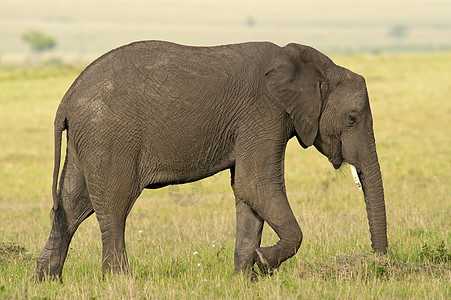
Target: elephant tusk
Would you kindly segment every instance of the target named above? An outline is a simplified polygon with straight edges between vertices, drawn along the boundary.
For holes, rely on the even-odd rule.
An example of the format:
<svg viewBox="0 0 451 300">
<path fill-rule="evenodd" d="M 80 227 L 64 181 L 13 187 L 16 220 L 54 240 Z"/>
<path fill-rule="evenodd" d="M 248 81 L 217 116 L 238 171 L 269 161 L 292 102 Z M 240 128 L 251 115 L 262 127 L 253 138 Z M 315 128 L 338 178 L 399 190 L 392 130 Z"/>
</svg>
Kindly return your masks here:
<svg viewBox="0 0 451 300">
<path fill-rule="evenodd" d="M 362 185 L 359 178 L 357 171 L 354 165 L 350 164 L 350 167 L 353 178 L 359 190 L 362 190 Z"/>
</svg>

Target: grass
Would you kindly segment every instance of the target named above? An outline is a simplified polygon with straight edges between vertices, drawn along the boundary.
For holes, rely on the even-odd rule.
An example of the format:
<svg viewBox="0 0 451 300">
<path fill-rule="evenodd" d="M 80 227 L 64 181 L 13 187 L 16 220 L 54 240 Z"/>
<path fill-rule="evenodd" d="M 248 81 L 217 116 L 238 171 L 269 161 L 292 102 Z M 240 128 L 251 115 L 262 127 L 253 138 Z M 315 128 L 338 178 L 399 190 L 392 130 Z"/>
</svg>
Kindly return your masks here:
<svg viewBox="0 0 451 300">
<path fill-rule="evenodd" d="M 313 46 L 329 53 L 386 52 L 413 50 L 422 51 L 451 49 L 451 2 L 442 0 L 426 1 L 370 1 L 345 0 L 341 1 L 284 0 L 272 1 L 221 1 L 193 0 L 149 1 L 135 0 L 132 6 L 127 0 L 110 1 L 107 6 L 101 1 L 81 0 L 62 4 L 56 0 L 48 0 L 44 3 L 25 0 L 2 0 L 2 8 L 0 12 L 0 27 L 5 29 L 0 32 L 0 58 L 2 63 L 14 63 L 23 62 L 30 51 L 28 45 L 21 40 L 21 34 L 30 29 L 39 29 L 56 38 L 57 44 L 55 51 L 49 53 L 51 58 L 57 57 L 77 62 L 86 62 L 111 49 L 135 40 L 150 39 L 163 39 L 191 45 L 211 45 L 256 40 L 268 40 L 283 45 L 294 41 Z M 404 33 L 397 38 L 389 34 L 397 28 L 403 28 Z"/>
<path fill-rule="evenodd" d="M 335 171 L 323 156 L 314 149 L 302 150 L 294 140 L 289 143 L 286 158 L 286 181 L 290 202 L 304 233 L 304 241 L 297 255 L 283 264 L 278 273 L 271 277 L 263 277 L 256 285 L 241 276 L 233 276 L 233 258 L 235 222 L 233 195 L 229 186 L 229 173 L 224 172 L 195 184 L 144 192 L 135 205 L 127 221 L 126 241 L 133 277 L 109 276 L 102 281 L 100 232 L 95 217 L 91 217 L 82 224 L 73 239 L 63 273 L 64 284 L 49 282 L 36 284 L 30 281 L 35 262 L 48 236 L 50 225 L 52 157 L 53 153 L 53 117 L 60 99 L 81 70 L 69 67 L 52 67 L 32 69 L 0 68 L 0 298 L 68 298 L 93 299 L 116 298 L 356 298 L 414 298 L 447 299 L 451 293 L 450 231 L 451 133 L 450 123 L 451 107 L 449 99 L 451 76 L 451 52 L 429 54 L 334 56 L 336 62 L 364 75 L 367 80 L 371 100 L 378 149 L 385 187 L 388 221 L 389 251 L 387 256 L 372 255 L 363 197 L 354 185 L 347 169 Z M 262 244 L 271 245 L 278 239 L 266 225 Z"/>
</svg>

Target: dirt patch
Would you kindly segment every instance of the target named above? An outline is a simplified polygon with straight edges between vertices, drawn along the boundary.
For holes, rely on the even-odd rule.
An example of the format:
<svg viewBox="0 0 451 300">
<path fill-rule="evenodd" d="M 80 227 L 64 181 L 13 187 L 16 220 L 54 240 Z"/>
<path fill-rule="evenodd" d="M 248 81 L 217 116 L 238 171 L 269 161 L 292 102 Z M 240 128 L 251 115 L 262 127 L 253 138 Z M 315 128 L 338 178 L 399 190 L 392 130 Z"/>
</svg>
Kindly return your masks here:
<svg viewBox="0 0 451 300">
<path fill-rule="evenodd" d="M 389 279 L 402 280 L 414 274 L 424 274 L 428 276 L 439 277 L 447 277 L 451 279 L 451 270 L 447 264 L 434 264 L 427 262 L 421 263 L 405 262 L 401 262 L 386 256 L 374 254 L 359 254 L 350 256 L 337 256 L 332 260 L 322 263 L 305 265 L 302 272 L 304 277 L 313 276 L 319 276 L 324 279 L 346 279 L 359 278 L 363 280 L 370 280 L 375 278 L 382 279 Z"/>
<path fill-rule="evenodd" d="M 27 251 L 27 249 L 15 243 L 7 243 L 1 242 L 0 245 L 0 263 L 7 263 L 13 260 L 31 260 L 32 258 L 31 252 Z"/>
</svg>

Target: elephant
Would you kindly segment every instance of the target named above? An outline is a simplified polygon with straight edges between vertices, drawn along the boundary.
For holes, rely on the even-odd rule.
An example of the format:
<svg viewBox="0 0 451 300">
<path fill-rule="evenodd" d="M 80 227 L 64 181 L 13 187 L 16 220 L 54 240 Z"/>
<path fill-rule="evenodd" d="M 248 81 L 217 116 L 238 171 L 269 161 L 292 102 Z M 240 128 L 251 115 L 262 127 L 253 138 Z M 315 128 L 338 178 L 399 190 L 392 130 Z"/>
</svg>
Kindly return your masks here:
<svg viewBox="0 0 451 300">
<path fill-rule="evenodd" d="M 353 166 L 362 185 L 373 251 L 386 254 L 388 247 L 384 190 L 373 130 L 373 122 L 365 80 L 362 76 L 335 64 L 331 59 L 314 48 L 294 43 L 282 47 L 270 42 L 253 42 L 207 47 L 186 46 L 164 41 L 139 41 L 112 50 L 91 63 L 77 78 L 63 97 L 58 107 L 54 123 L 54 164 L 52 189 L 53 205 L 53 220 L 49 237 L 36 263 L 34 278 L 38 280 L 49 278 L 61 281 L 62 271 L 70 242 L 79 225 L 94 212 L 100 226 L 102 245 L 102 273 L 131 273 L 124 240 L 126 220 L 137 198 L 144 189 L 155 189 L 170 185 L 193 182 L 227 169 L 231 172 L 231 184 L 236 204 L 236 238 L 234 254 L 235 273 L 255 274 L 257 265 L 265 274 L 272 274 L 283 262 L 296 254 L 303 239 L 303 234 L 288 202 L 284 178 L 284 161 L 287 142 L 295 136 L 302 149 L 313 146 L 328 159 L 335 169 L 346 163 Z M 261 247 L 262 228 L 265 222 L 274 230 L 280 240 L 273 246 Z M 67 144 L 64 164 L 60 175 L 63 131 L 67 131 Z"/>
</svg>

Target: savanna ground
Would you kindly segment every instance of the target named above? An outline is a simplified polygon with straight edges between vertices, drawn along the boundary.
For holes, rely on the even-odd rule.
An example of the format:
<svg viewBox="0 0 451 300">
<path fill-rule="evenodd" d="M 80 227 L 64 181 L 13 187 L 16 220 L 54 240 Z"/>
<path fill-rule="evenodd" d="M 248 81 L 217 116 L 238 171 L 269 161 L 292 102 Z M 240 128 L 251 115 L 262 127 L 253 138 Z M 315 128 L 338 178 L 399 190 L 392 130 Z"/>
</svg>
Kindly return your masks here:
<svg viewBox="0 0 451 300">
<path fill-rule="evenodd" d="M 74 236 L 63 272 L 63 284 L 53 282 L 35 283 L 30 281 L 36 260 L 48 236 L 51 223 L 49 214 L 52 203 L 50 190 L 53 159 L 53 118 L 60 99 L 81 70 L 77 68 L 64 66 L 29 69 L 21 68 L 0 68 L 0 298 L 77 298 L 81 299 L 128 298 L 384 298 L 451 298 L 451 264 L 450 260 L 451 190 L 451 126 L 451 52 L 428 54 L 334 56 L 336 62 L 364 75 L 367 79 L 375 125 L 376 138 L 385 187 L 388 224 L 389 250 L 386 256 L 372 254 L 363 196 L 356 188 L 347 167 L 337 171 L 314 149 L 303 150 L 294 140 L 289 143 L 286 158 L 286 183 L 291 205 L 304 233 L 304 241 L 297 255 L 282 265 L 278 273 L 271 277 L 263 277 L 256 284 L 241 276 L 233 276 L 233 256 L 235 229 L 235 215 L 233 194 L 229 186 L 229 172 L 223 172 L 211 178 L 189 185 L 144 192 L 138 200 L 127 221 L 126 242 L 133 277 L 112 276 L 102 280 L 100 231 L 94 215 L 85 221 Z M 265 226 L 263 244 L 270 245 L 278 240 L 271 229 Z"/>
<path fill-rule="evenodd" d="M 132 41 L 147 39 L 161 39 L 192 45 L 211 45 L 250 41 L 268 40 L 283 45 L 297 40 L 328 53 L 366 53 L 451 50 L 451 0 L 421 0 L 417 1 L 403 0 L 390 1 L 370 0 L 361 1 L 351 0 L 279 0 L 275 1 L 261 0 L 188 0 L 133 0 L 133 5 L 127 0 L 86 0 L 70 1 L 48 0 L 40 1 L 18 0 L 1 0 L 0 21 L 0 62 L 4 64 L 22 62 L 29 52 L 29 47 L 20 37 L 28 29 L 41 30 L 57 39 L 57 47 L 46 55 L 53 59 L 57 58 L 79 62 L 90 61 L 109 50 Z"/>
</svg>

